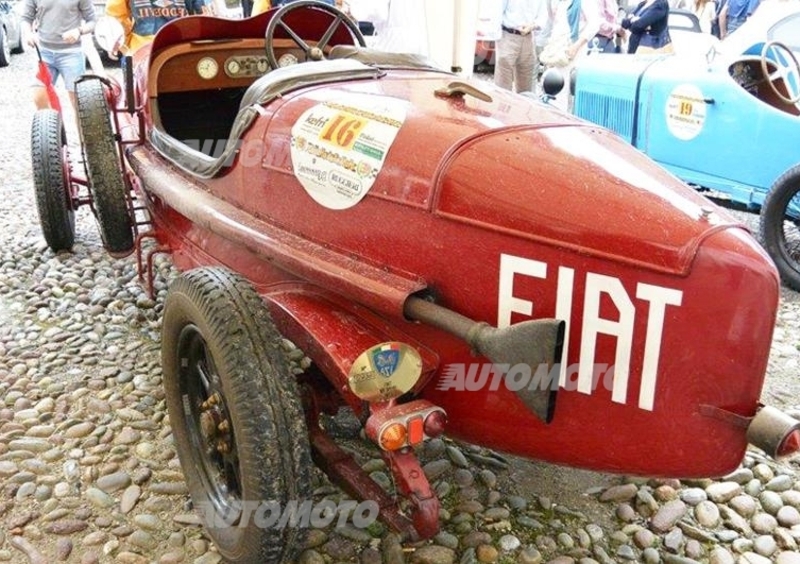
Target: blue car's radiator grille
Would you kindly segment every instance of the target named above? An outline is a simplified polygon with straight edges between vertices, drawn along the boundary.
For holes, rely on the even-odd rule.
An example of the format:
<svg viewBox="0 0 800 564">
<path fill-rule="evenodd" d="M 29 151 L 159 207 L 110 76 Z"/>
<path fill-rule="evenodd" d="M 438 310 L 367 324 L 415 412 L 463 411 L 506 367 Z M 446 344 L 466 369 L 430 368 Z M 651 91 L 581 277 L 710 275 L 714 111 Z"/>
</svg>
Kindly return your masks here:
<svg viewBox="0 0 800 564">
<path fill-rule="evenodd" d="M 617 133 L 631 143 L 633 142 L 632 138 L 634 105 L 632 100 L 593 93 L 580 92 L 576 97 L 574 103 L 574 111 L 577 116 L 605 127 Z"/>
</svg>

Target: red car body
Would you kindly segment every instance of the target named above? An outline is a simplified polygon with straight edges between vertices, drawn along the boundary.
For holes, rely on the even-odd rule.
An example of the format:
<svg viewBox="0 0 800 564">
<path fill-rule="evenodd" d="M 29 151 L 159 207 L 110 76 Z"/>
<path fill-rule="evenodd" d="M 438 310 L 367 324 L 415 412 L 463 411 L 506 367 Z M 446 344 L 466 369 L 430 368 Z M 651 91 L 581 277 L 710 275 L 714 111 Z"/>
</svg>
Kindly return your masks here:
<svg viewBox="0 0 800 564">
<path fill-rule="evenodd" d="M 256 166 L 239 166 L 237 160 L 215 178 L 200 181 L 178 170 L 149 144 L 131 150 L 128 157 L 147 194 L 147 171 L 165 171 L 177 199 L 183 190 L 204 195 L 210 206 L 225 206 L 242 222 L 250 221 L 310 246 L 306 266 L 274 264 L 244 246 L 230 242 L 217 226 L 188 221 L 168 200 L 150 203 L 159 238 L 173 249 L 175 263 L 182 269 L 220 263 L 243 275 L 280 304 L 282 285 L 290 284 L 356 313 L 365 306 L 388 324 L 436 353 L 437 369 L 421 392 L 449 413 L 448 434 L 520 455 L 601 470 L 649 475 L 704 476 L 724 474 L 740 463 L 746 444 L 743 430 L 701 408 L 707 406 L 747 417 L 754 415 L 763 383 L 779 295 L 779 280 L 766 254 L 736 221 L 608 132 L 484 83 L 480 85 L 494 101 L 437 97 L 434 92 L 454 81 L 450 74 L 416 70 L 394 70 L 378 80 L 347 82 L 295 90 L 268 104 L 244 139 L 261 140 L 270 150 Z M 601 288 L 612 288 L 634 312 L 625 330 L 630 348 L 629 375 L 624 396 L 614 401 L 607 390 L 561 393 L 554 422 L 544 425 L 508 391 L 436 392 L 444 366 L 479 362 L 464 342 L 403 318 L 403 301 L 414 292 L 431 291 L 463 315 L 495 324 L 535 317 L 557 317 L 569 310 L 567 365 L 575 365 L 592 345 L 583 338 L 619 318 L 610 294 Z M 305 111 L 325 100 L 344 100 L 355 93 L 409 100 L 408 113 L 376 182 L 362 201 L 348 210 L 331 210 L 310 199 L 294 174 L 290 153 L 291 129 Z M 174 22 L 140 58 L 151 58 L 173 43 L 246 32 L 235 23 L 193 18 Z M 325 261 L 327 253 L 378 269 L 388 280 L 370 280 L 360 289 L 347 271 L 339 279 L 318 273 L 311 260 Z M 615 365 L 621 340 L 599 333 L 591 363 Z M 639 407 L 644 362 L 656 362 L 652 410 Z M 679 297 L 680 306 L 636 296 L 645 287 Z M 517 299 L 536 304 L 531 316 L 505 308 L 498 301 Z M 139 75 L 140 100 L 147 99 L 146 75 Z M 511 293 L 501 294 L 500 281 L 512 278 Z M 540 277 L 524 273 L 526 265 L 546 273 Z M 587 298 L 598 302 L 600 310 L 587 311 Z M 281 327 L 289 336 L 300 330 Z"/>
<path fill-rule="evenodd" d="M 383 406 L 362 401 L 347 385 L 357 356 L 380 342 L 402 342 L 419 352 L 422 375 L 409 394 L 446 411 L 448 435 L 508 453 L 597 470 L 655 476 L 709 476 L 725 474 L 741 462 L 748 440 L 748 426 L 758 410 L 779 298 L 779 279 L 770 259 L 741 225 L 613 134 L 537 102 L 484 83 L 465 85 L 449 74 L 403 63 L 356 67 L 357 78 L 322 72 L 337 61 L 308 63 L 320 72 L 249 108 L 257 114 L 224 165 L 201 170 L 211 159 L 187 159 L 163 149 L 164 126 L 156 113 L 167 82 L 203 83 L 194 77 L 153 79 L 171 48 L 185 46 L 184 57 L 214 56 L 212 46 L 260 36 L 273 12 L 239 22 L 192 16 L 169 23 L 135 58 L 135 119 L 117 109 L 128 174 L 152 221 L 152 234 L 181 270 L 218 264 L 244 276 L 265 300 L 278 330 L 304 350 L 346 404 L 364 420 Z M 490 361 L 461 337 L 409 314 L 409 302 L 420 297 L 467 318 L 503 328 L 529 319 L 554 318 L 565 322 L 561 384 L 551 422 L 544 422 L 509 385 L 493 380 Z M 353 132 L 336 121 L 355 115 L 395 127 L 382 140 L 386 150 L 369 186 L 343 158 L 352 156 Z M 314 127 L 326 119 L 313 155 L 298 146 L 302 130 Z M 301 181 L 324 171 L 336 189 L 319 194 Z M 327 29 L 310 14 L 299 28 L 306 37 Z M 785 450 L 793 422 L 770 447 Z M 374 106 L 393 108 L 394 115 L 369 113 Z"/>
</svg>

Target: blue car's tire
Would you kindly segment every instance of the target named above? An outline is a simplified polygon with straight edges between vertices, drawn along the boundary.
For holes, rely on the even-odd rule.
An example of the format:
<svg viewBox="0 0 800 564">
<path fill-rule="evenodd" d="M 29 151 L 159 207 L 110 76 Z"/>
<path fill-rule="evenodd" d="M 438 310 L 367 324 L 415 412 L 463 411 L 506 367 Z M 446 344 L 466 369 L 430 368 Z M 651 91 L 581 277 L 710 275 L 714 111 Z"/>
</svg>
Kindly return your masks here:
<svg viewBox="0 0 800 564">
<path fill-rule="evenodd" d="M 779 177 L 773 185 L 762 207 L 760 229 L 762 240 L 765 248 L 775 262 L 783 282 L 792 289 L 800 292 L 800 165 L 796 165 Z"/>
<path fill-rule="evenodd" d="M 280 345 L 280 337 L 262 300 L 247 281 L 222 268 L 201 268 L 185 273 L 172 283 L 165 301 L 162 331 L 162 362 L 165 396 L 175 443 L 193 501 L 207 531 L 225 560 L 233 564 L 280 564 L 293 561 L 305 535 L 302 527 L 265 525 L 257 517 L 264 503 L 277 504 L 279 510 L 288 508 L 290 503 L 310 503 L 312 463 L 306 426 L 298 388 Z"/>
</svg>

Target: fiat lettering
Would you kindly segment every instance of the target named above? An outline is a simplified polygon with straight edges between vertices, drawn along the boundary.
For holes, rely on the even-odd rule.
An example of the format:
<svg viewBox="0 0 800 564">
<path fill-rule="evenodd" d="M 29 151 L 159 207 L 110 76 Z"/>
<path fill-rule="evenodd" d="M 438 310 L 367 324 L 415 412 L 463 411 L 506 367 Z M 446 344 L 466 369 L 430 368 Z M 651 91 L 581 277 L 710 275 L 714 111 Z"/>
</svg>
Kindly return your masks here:
<svg viewBox="0 0 800 564">
<path fill-rule="evenodd" d="M 640 282 L 636 284 L 635 296 L 631 296 L 618 278 L 587 271 L 585 275 L 585 288 L 582 312 L 575 318 L 581 321 L 577 391 L 591 395 L 593 388 L 593 368 L 596 363 L 596 348 L 599 335 L 607 335 L 616 339 L 612 401 L 624 404 L 628 402 L 628 385 L 631 368 L 631 356 L 634 340 L 634 328 L 637 315 L 646 315 L 646 325 L 643 348 L 643 360 L 641 366 L 633 367 L 641 371 L 638 408 L 652 412 L 654 406 L 658 368 L 665 323 L 665 313 L 668 306 L 679 307 L 682 302 L 683 291 Z M 548 274 L 548 266 L 545 262 L 505 254 L 501 254 L 498 301 L 498 327 L 510 326 L 513 313 L 533 317 L 534 301 L 514 294 L 515 275 L 546 279 Z M 575 269 L 559 266 L 557 275 L 555 318 L 566 320 L 567 328 L 564 338 L 563 359 L 568 358 L 569 344 L 569 323 L 572 318 L 575 274 Z M 601 316 L 600 305 L 604 295 L 613 304 L 618 313 L 615 319 Z M 561 387 L 567 383 L 566 362 L 562 362 L 560 380 Z"/>
</svg>

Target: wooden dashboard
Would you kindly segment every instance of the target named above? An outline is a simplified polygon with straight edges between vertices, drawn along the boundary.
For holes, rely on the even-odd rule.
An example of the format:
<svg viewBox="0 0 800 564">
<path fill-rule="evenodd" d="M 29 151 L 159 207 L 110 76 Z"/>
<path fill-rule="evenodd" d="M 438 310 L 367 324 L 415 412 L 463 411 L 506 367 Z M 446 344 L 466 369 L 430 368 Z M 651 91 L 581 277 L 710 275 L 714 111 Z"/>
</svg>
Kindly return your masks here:
<svg viewBox="0 0 800 564">
<path fill-rule="evenodd" d="M 264 40 L 248 38 L 227 40 L 202 40 L 171 46 L 159 54 L 151 66 L 148 81 L 148 92 L 151 99 L 161 93 L 197 91 L 229 88 L 246 87 L 271 70 L 265 54 Z M 275 51 L 278 58 L 287 58 L 289 62 L 305 60 L 305 53 L 290 40 L 275 40 Z"/>
</svg>

